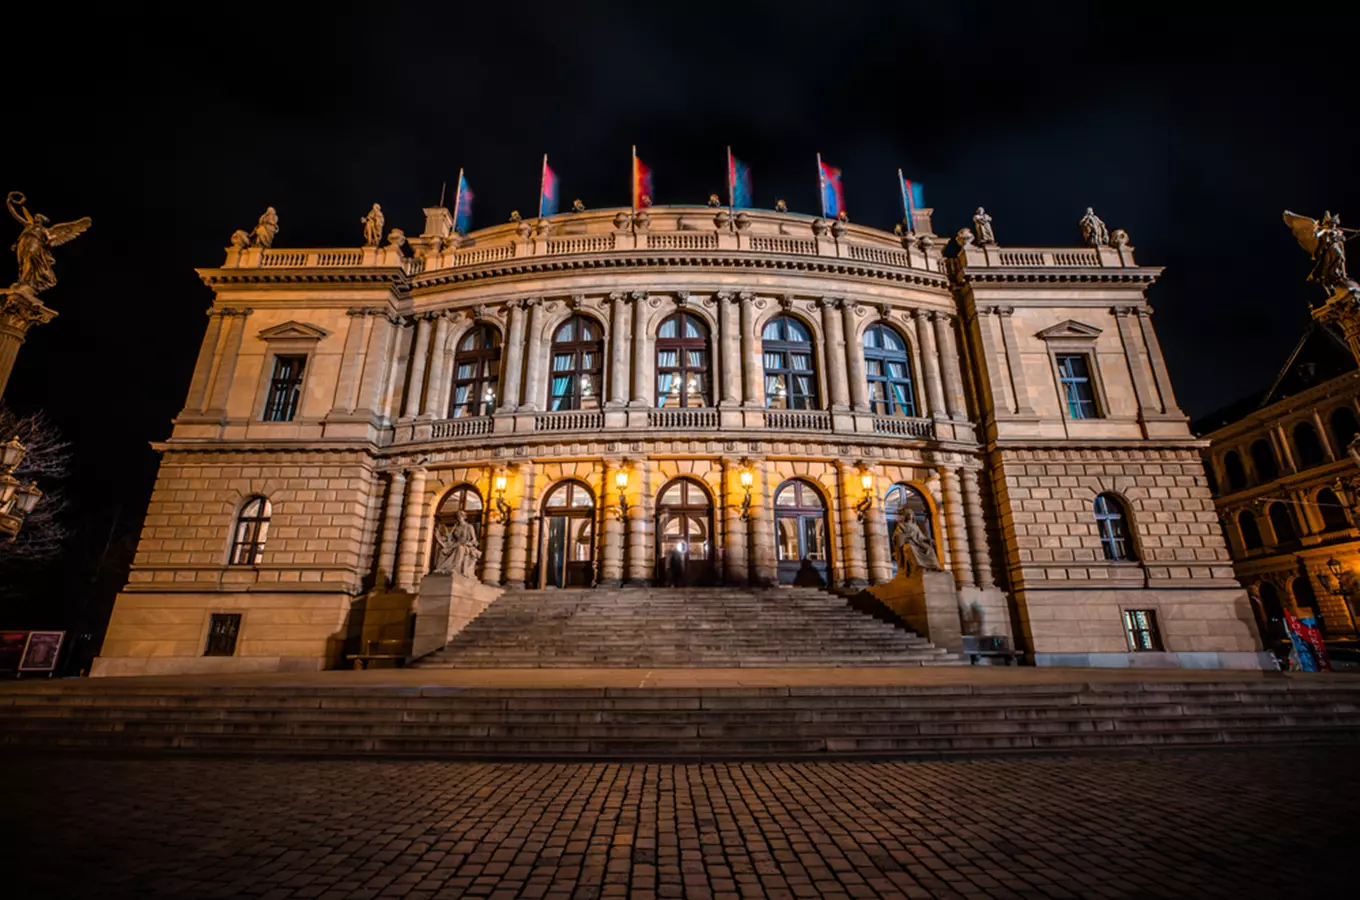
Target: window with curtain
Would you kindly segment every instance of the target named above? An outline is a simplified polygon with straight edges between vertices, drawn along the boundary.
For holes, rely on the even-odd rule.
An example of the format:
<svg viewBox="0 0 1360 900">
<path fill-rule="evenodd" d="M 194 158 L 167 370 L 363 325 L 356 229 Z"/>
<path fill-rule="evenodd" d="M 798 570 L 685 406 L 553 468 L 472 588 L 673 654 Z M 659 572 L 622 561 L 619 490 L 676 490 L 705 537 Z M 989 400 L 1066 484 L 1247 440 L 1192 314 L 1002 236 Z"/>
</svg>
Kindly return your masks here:
<svg viewBox="0 0 1360 900">
<path fill-rule="evenodd" d="M 1094 507 L 1100 539 L 1105 558 L 1110 561 L 1132 561 L 1136 560 L 1130 535 L 1126 510 L 1122 501 L 1113 494 L 1100 494 L 1095 498 Z"/>
<path fill-rule="evenodd" d="M 602 329 L 596 321 L 585 316 L 575 315 L 563 322 L 555 332 L 551 349 L 551 372 L 549 409 L 555 411 L 599 408 L 602 384 Z"/>
<path fill-rule="evenodd" d="M 780 316 L 770 321 L 762 332 L 762 349 L 765 380 L 766 406 L 773 409 L 820 409 L 817 375 L 810 332 L 803 323 L 789 316 Z"/>
<path fill-rule="evenodd" d="M 448 414 L 452 418 L 489 415 L 494 412 L 498 398 L 498 379 L 501 354 L 500 331 L 489 323 L 474 326 L 460 341 L 454 357 L 454 374 Z"/>
<path fill-rule="evenodd" d="M 233 533 L 233 538 L 228 561 L 230 565 L 254 566 L 260 562 L 265 544 L 271 513 L 271 506 L 267 498 L 259 495 L 247 499 L 238 513 Z"/>
<path fill-rule="evenodd" d="M 700 318 L 689 312 L 679 312 L 667 318 L 660 324 L 657 335 L 657 385 L 656 406 L 668 408 L 701 407 L 709 406 L 709 350 L 708 329 Z"/>
<path fill-rule="evenodd" d="M 862 340 L 871 409 L 876 415 L 914 417 L 917 411 L 911 373 L 911 364 L 905 339 L 893 328 L 885 324 L 876 324 L 867 329 Z"/>
</svg>

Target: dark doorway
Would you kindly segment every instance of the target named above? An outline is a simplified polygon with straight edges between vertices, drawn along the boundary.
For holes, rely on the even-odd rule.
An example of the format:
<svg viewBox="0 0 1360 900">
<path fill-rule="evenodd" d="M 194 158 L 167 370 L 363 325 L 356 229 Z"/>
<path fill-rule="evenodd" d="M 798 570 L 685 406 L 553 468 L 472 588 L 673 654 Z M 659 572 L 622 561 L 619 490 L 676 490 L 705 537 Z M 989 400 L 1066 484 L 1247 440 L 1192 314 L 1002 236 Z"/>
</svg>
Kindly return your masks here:
<svg viewBox="0 0 1360 900">
<path fill-rule="evenodd" d="M 697 481 L 681 478 L 670 482 L 659 492 L 656 519 L 657 547 L 657 582 L 670 586 L 711 584 L 714 580 L 714 551 L 713 506 L 709 494 Z"/>
<path fill-rule="evenodd" d="M 541 557 L 544 562 L 541 584 L 546 587 L 570 588 L 575 587 L 590 587 L 594 581 L 594 530 L 595 508 L 593 494 L 583 483 L 568 481 L 555 486 L 544 501 L 544 521 Z"/>
<path fill-rule="evenodd" d="M 774 497 L 778 577 L 780 584 L 794 584 L 805 561 L 819 575 L 824 583 L 829 583 L 829 545 L 825 503 L 820 493 L 809 483 L 799 480 L 791 480 L 780 485 Z"/>
</svg>

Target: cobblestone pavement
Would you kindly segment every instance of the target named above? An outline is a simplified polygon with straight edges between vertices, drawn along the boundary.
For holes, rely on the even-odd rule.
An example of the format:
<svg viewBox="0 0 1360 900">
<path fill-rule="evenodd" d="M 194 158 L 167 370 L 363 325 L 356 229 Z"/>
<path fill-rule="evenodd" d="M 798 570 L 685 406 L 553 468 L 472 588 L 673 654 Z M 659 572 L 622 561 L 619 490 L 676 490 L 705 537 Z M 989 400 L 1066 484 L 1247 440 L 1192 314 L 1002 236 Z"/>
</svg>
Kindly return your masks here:
<svg viewBox="0 0 1360 900">
<path fill-rule="evenodd" d="M 0 807 L 5 897 L 262 897 L 266 898 L 531 897 L 1284 897 L 1332 886 L 1353 885 L 1360 775 L 1353 750 L 1291 749 L 885 763 L 607 764 L 494 764 L 337 761 L 3 759 L 5 795 Z"/>
</svg>

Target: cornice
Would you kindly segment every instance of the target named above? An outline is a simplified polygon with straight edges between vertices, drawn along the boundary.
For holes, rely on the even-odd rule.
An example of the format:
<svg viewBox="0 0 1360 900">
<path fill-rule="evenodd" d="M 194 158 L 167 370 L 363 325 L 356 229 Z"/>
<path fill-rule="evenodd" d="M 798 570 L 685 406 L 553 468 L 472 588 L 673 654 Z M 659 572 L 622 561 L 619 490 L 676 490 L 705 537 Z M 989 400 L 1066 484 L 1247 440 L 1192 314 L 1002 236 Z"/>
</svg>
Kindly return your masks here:
<svg viewBox="0 0 1360 900">
<path fill-rule="evenodd" d="M 1158 267 L 1124 267 L 1120 268 L 1077 268 L 1061 269 L 991 268 L 963 269 L 960 273 L 960 281 L 965 284 L 1011 284 L 1052 283 L 1075 284 L 1129 284 L 1152 285 L 1165 269 Z"/>
<path fill-rule="evenodd" d="M 363 268 L 345 269 L 295 268 L 263 269 L 243 268 L 219 269 L 200 268 L 195 270 L 206 285 L 213 286 L 237 284 L 285 284 L 342 283 L 387 284 L 394 286 L 399 294 L 408 290 L 410 279 L 401 269 L 367 269 Z"/>
</svg>

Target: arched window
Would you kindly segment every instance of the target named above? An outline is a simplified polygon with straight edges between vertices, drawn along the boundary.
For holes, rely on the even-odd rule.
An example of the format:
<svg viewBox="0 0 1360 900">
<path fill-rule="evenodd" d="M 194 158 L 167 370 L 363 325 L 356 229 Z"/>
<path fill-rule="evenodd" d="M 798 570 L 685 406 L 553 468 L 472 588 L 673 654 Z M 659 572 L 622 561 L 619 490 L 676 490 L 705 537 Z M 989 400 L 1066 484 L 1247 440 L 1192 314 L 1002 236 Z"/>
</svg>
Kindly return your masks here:
<svg viewBox="0 0 1360 900">
<path fill-rule="evenodd" d="M 864 333 L 863 346 L 871 410 L 875 415 L 913 417 L 918 414 L 911 374 L 911 364 L 905 340 L 895 329 L 885 324 L 877 324 L 869 327 Z"/>
<path fill-rule="evenodd" d="M 1293 438 L 1299 461 L 1301 467 L 1308 467 L 1318 465 L 1325 461 L 1325 454 L 1316 431 L 1312 424 L 1307 422 L 1302 422 L 1295 426 L 1293 433 Z"/>
<path fill-rule="evenodd" d="M 450 418 L 489 415 L 495 411 L 498 395 L 498 379 L 501 356 L 500 331 L 490 324 L 477 324 L 459 342 L 454 360 L 454 374 L 449 411 Z"/>
<path fill-rule="evenodd" d="M 574 315 L 565 321 L 555 332 L 552 347 L 552 373 L 550 403 L 550 410 L 597 409 L 600 405 L 602 358 L 602 332 L 598 323 L 586 316 Z"/>
<path fill-rule="evenodd" d="M 1244 548 L 1248 550 L 1260 549 L 1263 545 L 1256 517 L 1250 510 L 1242 510 L 1236 519 Z"/>
<path fill-rule="evenodd" d="M 1339 407 L 1330 414 L 1330 426 L 1335 442 L 1335 446 L 1338 452 L 1344 451 L 1350 443 L 1360 432 L 1360 427 L 1352 410 L 1346 407 Z"/>
<path fill-rule="evenodd" d="M 712 579 L 713 547 L 713 505 L 709 494 L 699 482 L 686 478 L 678 478 L 666 484 L 658 494 L 656 518 L 657 548 L 657 582 L 673 586 L 708 583 Z"/>
<path fill-rule="evenodd" d="M 789 316 L 779 316 L 769 322 L 762 331 L 762 347 L 767 407 L 775 409 L 820 409 L 816 368 L 810 332 L 803 323 Z"/>
<path fill-rule="evenodd" d="M 436 512 L 436 522 L 441 526 L 452 527 L 456 520 L 457 514 L 461 512 L 468 523 L 472 525 L 480 540 L 482 529 L 484 506 L 480 493 L 472 485 L 460 485 L 445 495 Z"/>
<path fill-rule="evenodd" d="M 677 312 L 667 318 L 660 324 L 657 335 L 657 407 L 705 407 L 709 405 L 709 362 L 708 329 L 699 317 L 689 312 Z"/>
<path fill-rule="evenodd" d="M 926 535 L 934 540 L 933 525 L 930 507 L 921 492 L 911 485 L 903 484 L 894 484 L 888 491 L 883 500 L 883 505 L 890 547 L 892 543 L 892 537 L 900 523 L 909 517 L 914 520 Z M 892 565 L 895 572 L 898 563 L 894 557 Z"/>
<path fill-rule="evenodd" d="M 595 516 L 593 492 L 584 484 L 576 481 L 564 481 L 554 486 L 544 499 L 543 526 L 540 530 L 540 585 L 562 588 L 591 586 L 594 580 L 594 530 Z"/>
<path fill-rule="evenodd" d="M 1240 457 L 1236 451 L 1230 451 L 1223 457 L 1223 464 L 1226 478 L 1230 490 L 1243 490 L 1247 485 L 1246 473 Z"/>
<path fill-rule="evenodd" d="M 1251 446 L 1250 452 L 1259 480 L 1263 482 L 1276 479 L 1279 475 L 1279 470 L 1273 449 L 1265 439 L 1255 441 Z"/>
<path fill-rule="evenodd" d="M 266 540 L 271 513 L 271 506 L 266 497 L 254 496 L 247 499 L 237 515 L 229 557 L 229 564 L 248 566 L 259 564 Z"/>
<path fill-rule="evenodd" d="M 811 587 L 814 580 L 826 585 L 829 571 L 826 505 L 822 495 L 811 483 L 796 479 L 780 484 L 774 495 L 777 568 L 779 581 L 784 584 L 801 584 L 805 581 Z"/>
<path fill-rule="evenodd" d="M 1268 509 L 1268 516 L 1275 533 L 1277 543 L 1285 543 L 1297 540 L 1297 533 L 1288 507 L 1282 502 L 1271 503 Z"/>
<path fill-rule="evenodd" d="M 1302 611 L 1315 617 L 1317 616 L 1318 605 L 1315 592 L 1308 576 L 1298 576 L 1291 582 L 1290 587 L 1295 605 Z"/>
<path fill-rule="evenodd" d="M 1093 503 L 1100 538 L 1105 558 L 1111 561 L 1132 561 L 1136 559 L 1128 525 L 1128 519 L 1123 502 L 1115 495 L 1106 493 L 1098 495 Z"/>
<path fill-rule="evenodd" d="M 1328 488 L 1324 488 L 1316 494 L 1315 501 L 1323 521 L 1325 531 L 1347 529 L 1350 525 L 1343 506 L 1334 491 Z"/>
</svg>

